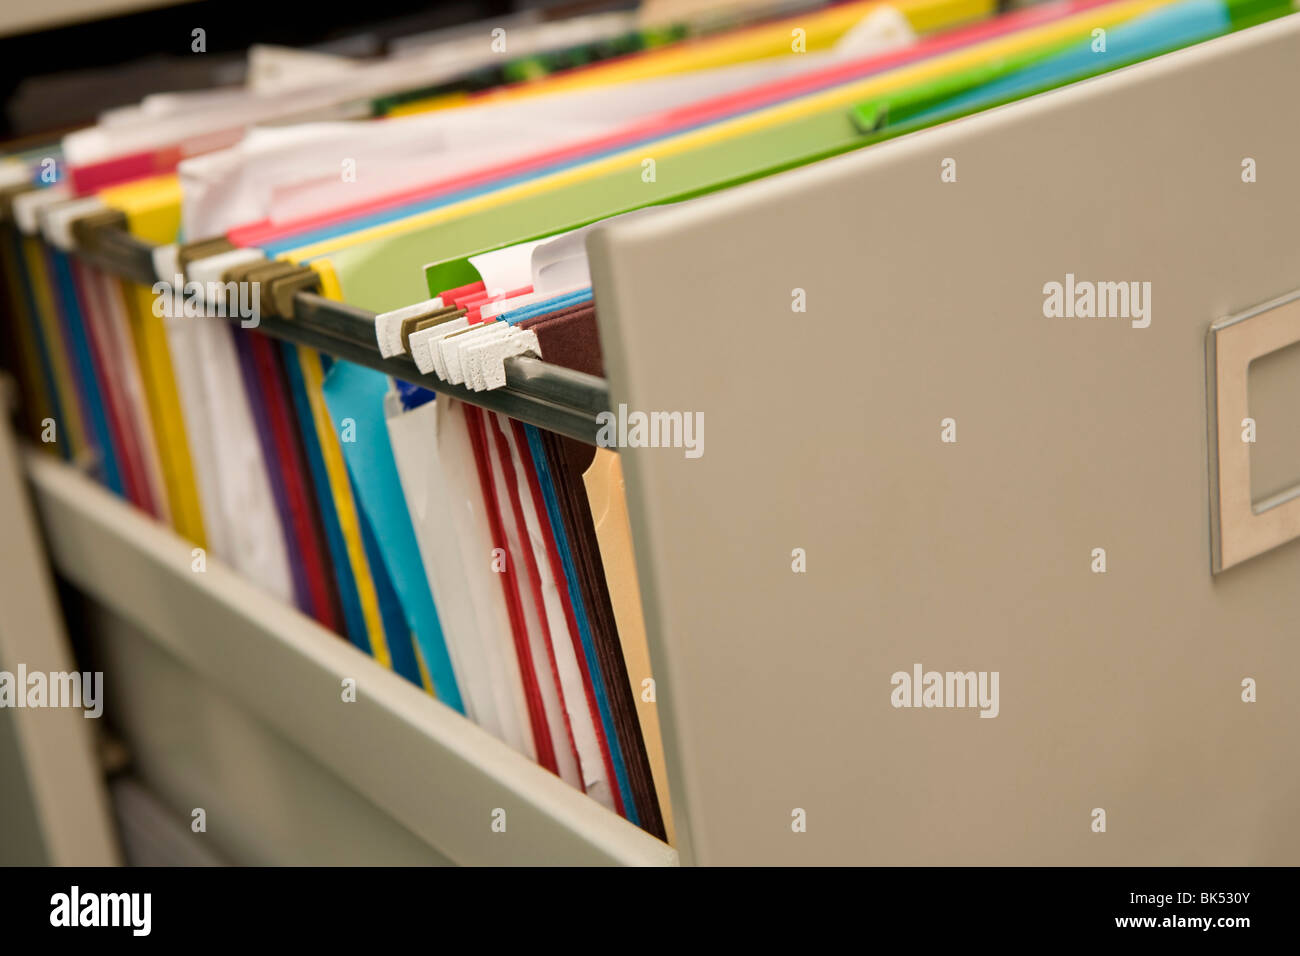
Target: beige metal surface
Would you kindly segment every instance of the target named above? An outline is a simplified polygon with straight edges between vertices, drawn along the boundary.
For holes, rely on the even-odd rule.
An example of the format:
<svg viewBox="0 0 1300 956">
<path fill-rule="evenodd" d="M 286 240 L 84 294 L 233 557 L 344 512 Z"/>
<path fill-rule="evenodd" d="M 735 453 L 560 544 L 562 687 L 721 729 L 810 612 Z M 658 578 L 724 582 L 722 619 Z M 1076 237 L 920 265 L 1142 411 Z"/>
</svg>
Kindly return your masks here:
<svg viewBox="0 0 1300 956">
<path fill-rule="evenodd" d="M 132 622 L 97 603 L 88 604 L 84 621 L 95 658 L 105 669 L 113 727 L 129 741 L 133 770 L 182 825 L 179 850 L 211 853 L 239 865 L 353 866 L 448 865 L 451 861 L 379 808 L 317 759 L 252 714 L 233 697 L 166 651 Z M 202 810 L 203 832 L 194 831 L 195 810 Z M 169 829 L 153 834 L 155 842 L 175 838 Z"/>
<path fill-rule="evenodd" d="M 454 862 L 462 864 L 673 864 L 676 851 L 594 802 L 299 614 L 213 561 L 195 574 L 189 544 L 62 464 L 32 450 L 24 457 L 53 563 L 58 572 L 103 607 L 91 617 L 93 639 L 105 663 L 109 713 L 120 715 L 147 782 L 179 814 L 203 806 L 220 852 L 241 862 L 326 862 L 332 847 L 346 862 Z M 342 702 L 343 679 L 356 679 L 357 701 Z M 496 809 L 505 809 L 505 833 L 491 829 Z"/>
<path fill-rule="evenodd" d="M 0 864 L 111 865 L 120 861 L 103 779 L 94 750 L 96 720 L 85 717 L 82 708 L 19 708 L 6 706 L 0 713 L 0 845 Z M 21 665 L 28 674 L 78 671 L 69 646 L 8 421 L 0 421 L 0 528 L 4 528 L 0 559 L 0 669 L 16 676 Z"/>
<path fill-rule="evenodd" d="M 22 33 L 129 14 L 160 7 L 176 5 L 186 0 L 47 0 L 40 4 L 5 3 L 0 10 L 0 36 Z M 196 26 L 204 25 L 196 21 Z"/>
<path fill-rule="evenodd" d="M 1300 697 L 1292 692 L 1300 659 L 1300 544 L 1282 546 L 1215 577 L 1210 566 L 1206 343 L 1210 323 L 1300 287 L 1300 133 L 1293 102 L 1300 75 L 1300 19 L 1294 16 L 1065 90 L 596 232 L 589 246 L 613 400 L 634 410 L 700 410 L 707 424 L 704 456 L 688 460 L 679 449 L 635 448 L 623 454 L 683 860 L 707 863 L 869 863 L 1300 864 Z M 1070 275 L 1092 282 L 1151 282 L 1151 325 L 1136 329 L 1130 319 L 1047 317 L 1045 287 Z M 893 707 L 894 673 L 999 672 L 999 716 L 983 720 L 973 708 Z M 955 159 L 957 182 L 941 181 L 941 161 Z M 1242 181 L 1244 159 L 1256 160 L 1258 181 Z M 793 549 L 805 549 L 806 572 L 792 571 Z M 791 311 L 796 289 L 806 291 L 807 313 Z M 1244 702 L 1243 680 L 1257 681 L 1257 702 Z M 942 442 L 944 419 L 954 419 L 956 442 Z"/>
</svg>

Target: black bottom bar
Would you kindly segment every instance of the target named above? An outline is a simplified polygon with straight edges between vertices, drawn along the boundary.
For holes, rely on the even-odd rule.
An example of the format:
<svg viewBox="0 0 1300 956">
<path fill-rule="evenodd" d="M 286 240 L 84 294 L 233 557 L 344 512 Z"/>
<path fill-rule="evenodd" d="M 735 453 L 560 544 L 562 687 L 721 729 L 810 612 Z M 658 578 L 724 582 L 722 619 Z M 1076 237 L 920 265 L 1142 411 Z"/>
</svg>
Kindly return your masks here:
<svg viewBox="0 0 1300 956">
<path fill-rule="evenodd" d="M 291 939 L 299 952 L 307 942 L 445 946 L 454 941 L 504 946 L 507 926 L 549 947 L 593 931 L 608 944 L 697 949 L 711 936 L 725 932 L 729 950 L 741 936 L 784 929 L 803 939 L 802 951 L 838 939 L 884 942 L 901 934 L 915 944 L 908 951 L 934 952 L 933 944 L 951 939 L 985 952 L 1002 940 L 1125 938 L 1137 945 L 1181 948 L 1191 941 L 1213 941 L 1217 948 L 1233 947 L 1261 932 L 1288 939 L 1294 911 L 1295 871 L 1280 869 L 1073 869 L 689 870 L 611 874 L 571 870 L 556 873 L 386 870 L 265 869 L 121 870 L 58 869 L 1 871 L 0 914 L 6 944 L 40 937 L 82 946 L 131 944 L 145 924 L 144 896 L 104 898 L 101 894 L 148 894 L 148 937 L 173 943 Z M 117 918 L 118 926 L 70 926 L 75 885 L 79 923 Z"/>
</svg>

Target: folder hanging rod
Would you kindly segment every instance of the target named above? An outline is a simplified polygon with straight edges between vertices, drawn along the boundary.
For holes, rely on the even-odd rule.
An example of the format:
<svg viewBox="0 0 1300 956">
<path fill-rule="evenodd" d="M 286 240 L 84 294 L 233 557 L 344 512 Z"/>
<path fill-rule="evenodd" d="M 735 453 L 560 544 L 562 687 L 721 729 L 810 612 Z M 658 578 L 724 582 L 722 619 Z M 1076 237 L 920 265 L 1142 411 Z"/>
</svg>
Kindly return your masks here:
<svg viewBox="0 0 1300 956">
<path fill-rule="evenodd" d="M 505 360 L 507 387 L 477 392 L 421 373 L 409 356 L 382 358 L 375 338 L 374 313 L 325 298 L 312 292 L 296 292 L 293 297 L 293 319 L 263 314 L 258 327 L 275 338 L 309 347 L 433 391 L 593 445 L 599 428 L 596 416 L 609 408 L 608 386 L 604 379 L 533 358 L 517 357 Z M 119 222 L 108 222 L 83 229 L 77 252 L 93 264 L 128 280 L 150 286 L 161 278 L 156 275 L 152 246 L 128 233 Z"/>
</svg>

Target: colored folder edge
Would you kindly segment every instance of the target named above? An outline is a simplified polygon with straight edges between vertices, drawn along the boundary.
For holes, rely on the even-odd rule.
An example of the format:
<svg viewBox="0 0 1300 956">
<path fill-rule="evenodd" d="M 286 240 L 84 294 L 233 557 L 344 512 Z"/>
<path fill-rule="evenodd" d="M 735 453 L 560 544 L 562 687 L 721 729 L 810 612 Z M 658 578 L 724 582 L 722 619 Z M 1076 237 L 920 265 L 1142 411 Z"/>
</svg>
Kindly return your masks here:
<svg viewBox="0 0 1300 956">
<path fill-rule="evenodd" d="M 655 144 L 652 149 L 638 149 L 406 219 L 284 254 L 298 262 L 329 254 L 334 259 L 380 256 L 392 259 L 396 275 L 408 264 L 435 261 L 428 278 L 430 290 L 463 284 L 473 274 L 465 259 L 483 251 L 537 238 L 649 204 L 672 201 L 858 146 L 859 137 L 838 111 L 875 90 L 887 90 L 1035 44 L 1086 35 L 1099 23 L 1113 23 L 1162 4 L 1157 0 L 1138 0 L 1111 5 L 939 58 L 943 62 L 927 61 L 892 73 Z M 406 304 L 420 293 L 398 283 L 381 298 L 366 288 L 360 298 L 348 289 L 349 299 L 378 311 Z M 735 173 L 737 155 L 746 156 L 745 147 L 765 134 L 770 153 L 775 139 L 780 161 Z M 657 157 L 662 175 L 666 163 L 681 155 L 684 161 L 656 183 L 644 184 L 639 177 L 641 160 L 648 152 Z M 512 213 L 525 201 L 540 213 L 530 220 L 538 224 L 526 229 L 517 222 L 481 215 L 509 203 Z M 732 175 L 703 180 L 689 169 L 701 155 L 709 155 Z M 638 197 L 638 202 L 591 202 L 591 197 L 610 192 Z M 582 205 L 569 199 L 586 195 L 589 212 L 575 216 L 568 211 Z M 454 221 L 466 229 L 434 229 L 438 225 Z M 401 237 L 400 241 L 379 246 L 371 243 L 387 237 Z M 685 189 L 669 191 L 665 182 L 690 184 Z M 621 185 L 618 178 L 630 174 L 635 178 Z M 364 242 L 368 248 L 350 251 Z"/>
<path fill-rule="evenodd" d="M 1170 7 L 1145 14 L 1106 33 L 1104 49 L 1097 49 L 1098 38 L 1066 44 L 1054 50 L 1010 58 L 859 104 L 851 110 L 855 124 L 875 141 L 903 134 L 1045 92 L 1217 36 L 1293 12 L 1287 0 L 1185 0 Z"/>
<path fill-rule="evenodd" d="M 189 444 L 175 382 L 173 366 L 163 326 L 153 315 L 154 295 L 150 288 L 128 282 L 126 292 L 132 334 L 161 458 L 173 526 L 177 532 L 200 547 L 207 548 L 207 541 Z M 125 213 L 130 233 L 151 243 L 162 244 L 174 241 L 179 225 L 179 185 L 164 178 L 142 182 L 130 188 L 107 191 L 100 196 L 104 203 Z"/>
<path fill-rule="evenodd" d="M 824 69 L 757 87 L 747 93 L 721 97 L 655 117 L 595 141 L 441 183 L 411 188 L 405 192 L 293 222 L 274 225 L 267 220 L 230 231 L 230 239 L 237 244 L 263 246 L 271 256 L 286 249 L 327 240 L 338 235 L 412 215 L 460 199 L 469 198 L 514 182 L 525 182 L 544 173 L 615 154 L 639 142 L 649 142 L 778 102 L 860 76 L 863 71 L 876 71 L 943 47 L 926 42 L 914 53 L 908 50 L 831 66 Z M 963 23 L 969 11 L 960 3 L 945 1 L 925 7 L 934 23 Z M 1008 32 L 1015 24 L 1037 20 L 1045 15 L 1030 9 L 982 25 L 994 34 Z M 968 27 L 960 42 L 971 42 L 986 32 Z M 591 86 L 589 82 L 567 86 L 577 91 Z M 864 6 L 873 10 L 882 4 L 872 3 Z M 660 74 L 651 72 L 643 80 Z M 1059 16 L 1050 10 L 1045 16 Z M 952 42 L 945 36 L 940 43 Z"/>
<path fill-rule="evenodd" d="M 343 423 L 330 415 L 327 370 L 303 348 L 305 380 L 314 410 L 313 423 L 331 475 L 331 487 L 345 536 L 364 521 L 383 520 L 373 559 L 367 557 L 353 540 L 348 549 L 362 595 L 371 646 L 382 648 L 387 663 L 395 669 L 408 670 L 407 660 L 416 662 L 415 683 L 425 684 L 444 703 L 463 714 L 464 706 L 418 551 L 400 487 L 382 409 L 382 389 L 372 395 L 373 407 L 364 430 L 372 455 L 354 458 L 355 468 L 349 473 L 346 455 L 339 439 Z M 385 591 L 391 585 L 403 612 L 398 619 L 390 613 L 386 627 L 374 578 L 379 575 Z M 342 301 L 340 285 L 332 269 L 319 267 L 323 296 Z M 349 402 L 347 406 L 362 415 L 366 404 Z M 342 371 L 335 388 L 352 373 L 353 368 Z M 372 498 L 371 514 L 365 514 L 365 498 Z M 402 509 L 383 507 L 395 499 Z M 352 483 L 365 480 L 365 489 Z"/>
</svg>

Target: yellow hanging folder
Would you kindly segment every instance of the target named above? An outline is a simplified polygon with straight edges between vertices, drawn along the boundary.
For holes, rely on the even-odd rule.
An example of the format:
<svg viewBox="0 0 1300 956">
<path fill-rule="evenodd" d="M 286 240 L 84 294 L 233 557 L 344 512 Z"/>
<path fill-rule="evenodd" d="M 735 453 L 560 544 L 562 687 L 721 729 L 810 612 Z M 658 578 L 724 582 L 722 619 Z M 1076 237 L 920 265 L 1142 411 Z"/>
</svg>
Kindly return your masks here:
<svg viewBox="0 0 1300 956">
<path fill-rule="evenodd" d="M 322 392 L 324 374 L 319 354 L 315 350 L 300 346 L 296 350 L 330 489 L 356 586 L 372 655 L 384 666 L 391 669 L 392 663 L 388 649 L 376 590 L 362 539 L 360 523 L 344 458 Z M 336 301 L 343 300 L 336 276 L 326 262 L 314 266 L 321 277 L 321 295 Z"/>
<path fill-rule="evenodd" d="M 171 357 L 162 321 L 154 313 L 155 295 L 150 287 L 128 282 L 125 291 L 136 358 L 140 368 L 161 462 L 173 527 L 180 534 L 205 549 L 207 541 L 191 454 Z M 107 205 L 125 212 L 130 233 L 155 245 L 174 242 L 180 229 L 180 181 L 171 175 L 106 189 L 98 195 Z"/>
</svg>

